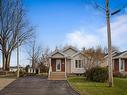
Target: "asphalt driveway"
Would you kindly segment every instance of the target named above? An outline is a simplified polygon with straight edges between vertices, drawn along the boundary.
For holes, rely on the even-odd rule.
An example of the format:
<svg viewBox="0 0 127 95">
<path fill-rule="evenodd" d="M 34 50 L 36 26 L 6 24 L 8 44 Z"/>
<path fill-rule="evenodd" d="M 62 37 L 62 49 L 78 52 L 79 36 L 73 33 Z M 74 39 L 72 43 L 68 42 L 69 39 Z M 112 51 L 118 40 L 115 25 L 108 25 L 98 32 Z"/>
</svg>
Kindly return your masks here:
<svg viewBox="0 0 127 95">
<path fill-rule="evenodd" d="M 1 91 L 0 90 L 0 95 L 80 95 L 77 93 L 73 90 L 71 88 L 68 84 L 67 81 L 50 81 L 45 78 L 41 77 L 29 76 L 31 77 L 28 77 L 20 78 L 16 80 L 10 84 Z"/>
</svg>

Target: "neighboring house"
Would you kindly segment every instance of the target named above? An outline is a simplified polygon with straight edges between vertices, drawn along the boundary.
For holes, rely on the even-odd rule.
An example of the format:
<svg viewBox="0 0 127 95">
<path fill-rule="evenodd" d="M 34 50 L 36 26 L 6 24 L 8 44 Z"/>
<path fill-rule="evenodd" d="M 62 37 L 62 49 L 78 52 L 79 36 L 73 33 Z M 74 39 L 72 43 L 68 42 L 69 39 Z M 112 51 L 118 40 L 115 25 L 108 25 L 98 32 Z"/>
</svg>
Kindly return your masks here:
<svg viewBox="0 0 127 95">
<path fill-rule="evenodd" d="M 17 70 L 17 66 L 10 66 L 10 71 L 12 72 L 16 72 Z M 19 65 L 19 70 L 24 70 L 24 68 L 20 66 Z"/>
<path fill-rule="evenodd" d="M 26 68 L 28 69 L 27 72 L 28 73 L 36 73 L 36 69 L 31 67 Z"/>
<path fill-rule="evenodd" d="M 113 62 L 112 60 L 113 64 L 113 71 L 116 72 L 127 72 L 127 51 L 119 52 L 118 51 L 114 51 L 112 54 L 112 56 Z M 108 55 L 106 55 L 105 58 L 105 66 L 108 66 Z"/>
<path fill-rule="evenodd" d="M 25 67 L 27 68 L 26 72 L 29 73 L 40 74 L 40 68 L 35 68 L 31 66 L 27 66 L 29 67 Z"/>
<path fill-rule="evenodd" d="M 67 75 L 72 74 L 82 74 L 86 71 L 85 70 L 83 66 L 83 62 L 84 58 L 80 51 L 75 48 L 71 46 L 67 47 L 62 50 L 59 50 L 57 49 L 53 52 L 50 54 L 49 61 L 50 66 L 49 67 L 49 79 L 59 80 L 60 79 L 66 79 Z"/>
<path fill-rule="evenodd" d="M 113 61 L 114 69 L 113 67 L 115 73 L 116 72 L 127 72 L 127 51 L 122 51 L 124 52 L 121 52 L 113 56 Z"/>
<path fill-rule="evenodd" d="M 27 68 L 27 73 L 29 73 L 40 74 L 40 70 L 39 65 L 36 60 L 33 60 L 32 63 L 31 67 L 29 64 Z"/>
<path fill-rule="evenodd" d="M 105 59 L 104 64 L 103 62 L 101 66 L 104 67 L 108 66 L 108 54 L 106 54 L 104 58 Z M 116 51 L 113 51 L 112 53 L 112 57 L 113 57 L 120 52 Z"/>
</svg>

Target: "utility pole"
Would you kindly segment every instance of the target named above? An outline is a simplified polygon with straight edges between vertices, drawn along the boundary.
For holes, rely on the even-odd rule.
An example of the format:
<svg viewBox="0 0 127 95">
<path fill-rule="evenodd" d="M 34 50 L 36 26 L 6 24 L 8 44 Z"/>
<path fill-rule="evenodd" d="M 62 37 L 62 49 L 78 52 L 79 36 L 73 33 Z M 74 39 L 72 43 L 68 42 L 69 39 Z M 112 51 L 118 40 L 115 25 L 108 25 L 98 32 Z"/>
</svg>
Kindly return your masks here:
<svg viewBox="0 0 127 95">
<path fill-rule="evenodd" d="M 112 62 L 112 49 L 111 38 L 111 34 L 110 21 L 110 16 L 109 12 L 110 14 L 109 9 L 109 2 L 110 1 L 106 0 L 106 15 L 107 25 L 107 29 L 108 43 L 108 67 L 109 77 L 108 81 L 109 83 L 109 87 L 112 87 L 113 85 L 113 75 Z"/>
<path fill-rule="evenodd" d="M 18 37 L 17 39 L 17 79 L 19 76 L 19 47 L 18 44 L 19 46 L 18 41 Z"/>
</svg>

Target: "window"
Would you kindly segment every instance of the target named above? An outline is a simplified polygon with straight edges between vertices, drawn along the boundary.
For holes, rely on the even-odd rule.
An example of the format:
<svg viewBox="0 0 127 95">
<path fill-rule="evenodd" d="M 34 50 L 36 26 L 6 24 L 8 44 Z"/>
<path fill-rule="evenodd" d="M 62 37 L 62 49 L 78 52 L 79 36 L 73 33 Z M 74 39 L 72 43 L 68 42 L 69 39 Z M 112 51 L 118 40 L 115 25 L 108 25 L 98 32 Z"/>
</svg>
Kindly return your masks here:
<svg viewBox="0 0 127 95">
<path fill-rule="evenodd" d="M 75 67 L 78 68 L 82 68 L 83 66 L 82 61 L 80 60 L 75 60 Z"/>
<path fill-rule="evenodd" d="M 78 68 L 78 60 L 75 60 L 75 67 Z"/>
<path fill-rule="evenodd" d="M 121 65 L 121 70 L 124 70 L 124 64 L 125 64 L 124 60 L 122 60 Z"/>
</svg>

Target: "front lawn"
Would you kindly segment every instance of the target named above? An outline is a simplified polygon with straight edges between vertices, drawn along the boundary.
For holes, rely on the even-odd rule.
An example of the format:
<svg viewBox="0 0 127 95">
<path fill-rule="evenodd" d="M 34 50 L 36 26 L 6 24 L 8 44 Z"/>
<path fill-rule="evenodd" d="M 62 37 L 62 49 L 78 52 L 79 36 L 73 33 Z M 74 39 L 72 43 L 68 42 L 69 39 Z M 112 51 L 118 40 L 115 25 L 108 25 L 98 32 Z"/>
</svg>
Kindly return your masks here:
<svg viewBox="0 0 127 95">
<path fill-rule="evenodd" d="M 114 87 L 108 87 L 108 84 L 106 83 L 99 83 L 87 81 L 84 77 L 69 77 L 68 80 L 70 84 L 75 90 L 79 91 L 81 95 L 127 95 L 127 77 L 126 79 L 124 78 L 114 78 Z"/>
</svg>

